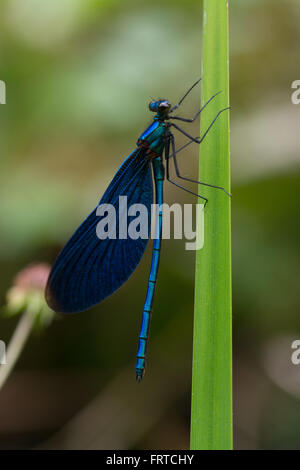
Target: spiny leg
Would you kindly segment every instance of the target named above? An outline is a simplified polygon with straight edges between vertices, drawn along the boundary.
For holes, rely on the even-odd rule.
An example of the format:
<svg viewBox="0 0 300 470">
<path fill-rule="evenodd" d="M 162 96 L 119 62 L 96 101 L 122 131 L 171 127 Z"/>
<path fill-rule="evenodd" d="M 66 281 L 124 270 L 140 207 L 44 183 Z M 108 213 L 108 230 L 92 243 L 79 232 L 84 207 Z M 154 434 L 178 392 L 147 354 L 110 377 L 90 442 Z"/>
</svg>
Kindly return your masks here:
<svg viewBox="0 0 300 470">
<path fill-rule="evenodd" d="M 182 150 L 183 150 L 190 145 L 196 142 L 189 140 L 191 141 L 189 141 L 182 146 L 177 150 L 176 151 L 177 156 Z M 173 152 L 170 156 L 169 154 L 169 158 L 173 158 L 174 156 Z M 200 136 L 199 136 L 197 137 L 196 138 L 196 139 L 200 139 Z"/>
<path fill-rule="evenodd" d="M 213 95 L 201 108 L 194 116 L 193 118 L 187 119 L 189 118 L 184 118 L 177 116 L 170 116 L 169 119 L 173 119 L 182 121 L 192 123 L 190 122 L 194 122 L 196 119 L 201 113 L 205 108 L 213 99 L 215 97 L 222 92 L 220 91 Z"/>
<path fill-rule="evenodd" d="M 173 106 L 169 112 L 170 113 L 171 113 L 177 109 L 188 95 L 192 90 L 201 80 L 201 78 L 197 80 L 188 90 L 175 106 Z"/>
<path fill-rule="evenodd" d="M 189 193 L 194 195 L 200 198 L 205 201 L 204 205 L 204 209 L 208 201 L 208 199 L 186 188 L 174 181 L 170 179 L 169 162 L 169 151 L 170 135 L 168 135 L 169 142 L 166 145 L 165 149 L 166 169 L 166 177 L 169 182 L 178 187 Z M 173 153 L 173 156 L 177 154 L 175 153 L 177 152 Z"/>
<path fill-rule="evenodd" d="M 219 186 L 206 183 L 196 180 L 186 177 L 182 176 L 180 173 L 176 156 L 177 153 L 175 147 L 175 139 L 172 133 L 170 133 L 170 137 L 172 149 L 172 156 L 174 157 L 174 161 L 175 171 L 178 178 L 191 182 L 221 190 L 225 192 L 228 196 L 232 196 L 225 190 L 225 188 Z"/>
<path fill-rule="evenodd" d="M 184 130 L 180 128 L 180 127 L 173 123 L 170 123 L 170 126 L 172 126 L 182 133 L 184 135 L 190 139 L 190 140 L 199 144 L 201 144 L 204 139 L 215 122 L 222 112 L 226 111 L 227 110 L 231 108 L 227 107 L 219 111 L 207 129 L 203 135 L 199 140 L 196 138 L 195 138 L 189 134 Z"/>
</svg>

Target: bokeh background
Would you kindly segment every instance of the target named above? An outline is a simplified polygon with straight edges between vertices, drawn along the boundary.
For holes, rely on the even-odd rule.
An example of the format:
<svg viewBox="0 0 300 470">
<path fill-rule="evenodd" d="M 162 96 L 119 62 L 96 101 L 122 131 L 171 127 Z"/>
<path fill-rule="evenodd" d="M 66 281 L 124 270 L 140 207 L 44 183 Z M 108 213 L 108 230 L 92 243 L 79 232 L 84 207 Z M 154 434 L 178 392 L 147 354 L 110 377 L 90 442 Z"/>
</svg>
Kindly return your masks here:
<svg viewBox="0 0 300 470">
<path fill-rule="evenodd" d="M 200 0 L 121 0 L 2 0 L 0 7 L 0 78 L 7 84 L 7 105 L 1 105 L 0 145 L 1 151 L 0 193 L 0 297 L 2 306 L 13 276 L 27 264 L 36 261 L 51 262 L 76 227 L 96 204 L 119 165 L 135 144 L 137 136 L 150 121 L 147 105 L 151 97 L 168 97 L 173 103 L 200 74 L 202 7 Z M 291 342 L 300 337 L 300 255 L 299 251 L 300 223 L 299 107 L 291 103 L 291 82 L 299 78 L 300 5 L 298 0 L 230 0 L 230 31 L 233 254 L 234 390 L 235 447 L 239 449 L 300 449 L 300 366 L 291 365 Z M 83 449 L 184 449 L 189 447 L 189 433 L 192 351 L 194 253 L 185 251 L 184 241 L 172 240 L 164 243 L 152 325 L 147 376 L 138 387 L 135 382 L 134 360 L 151 254 L 149 250 L 132 278 L 113 296 L 88 312 L 66 318 L 57 318 L 47 330 L 30 338 L 13 373 L 0 393 L 0 448 Z M 191 146 L 179 159 L 185 174 L 197 174 L 198 146 Z M 194 198 L 166 184 L 166 202 L 192 202 Z M 1 317 L 0 338 L 8 343 L 18 320 Z M 187 100 L 180 114 L 189 116 L 199 108 L 199 90 Z M 198 123 L 191 131 L 198 136 Z"/>
</svg>

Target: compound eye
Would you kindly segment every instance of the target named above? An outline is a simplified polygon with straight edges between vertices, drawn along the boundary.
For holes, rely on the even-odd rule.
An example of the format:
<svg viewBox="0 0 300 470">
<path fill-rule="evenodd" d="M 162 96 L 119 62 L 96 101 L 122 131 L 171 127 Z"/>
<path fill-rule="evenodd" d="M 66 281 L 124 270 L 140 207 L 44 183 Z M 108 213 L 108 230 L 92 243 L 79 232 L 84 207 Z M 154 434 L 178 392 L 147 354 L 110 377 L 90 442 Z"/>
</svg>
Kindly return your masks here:
<svg viewBox="0 0 300 470">
<path fill-rule="evenodd" d="M 167 101 L 162 101 L 159 105 L 160 108 L 164 108 L 166 109 L 170 107 L 169 102 Z"/>
<path fill-rule="evenodd" d="M 150 111 L 156 111 L 157 105 L 155 101 L 151 101 L 149 104 L 149 107 Z"/>
</svg>

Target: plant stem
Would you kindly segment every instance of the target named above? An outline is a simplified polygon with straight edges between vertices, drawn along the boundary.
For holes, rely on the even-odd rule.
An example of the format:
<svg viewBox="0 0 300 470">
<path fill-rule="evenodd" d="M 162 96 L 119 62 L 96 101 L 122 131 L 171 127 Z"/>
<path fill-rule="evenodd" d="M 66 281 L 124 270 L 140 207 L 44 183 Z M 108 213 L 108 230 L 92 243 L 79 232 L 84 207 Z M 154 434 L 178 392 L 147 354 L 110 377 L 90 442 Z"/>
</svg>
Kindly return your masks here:
<svg viewBox="0 0 300 470">
<path fill-rule="evenodd" d="M 205 209 L 204 247 L 196 253 L 196 263 L 194 331 L 191 433 L 191 449 L 232 449 L 232 338 L 231 315 L 231 239 L 230 198 L 223 191 L 199 186 L 199 193 L 210 199 Z M 228 10 L 228 0 L 204 0 L 203 23 L 202 72 L 202 105 L 216 92 L 222 91 L 206 108 L 201 120 L 202 135 L 218 112 L 228 106 L 229 98 Z M 229 111 L 225 111 L 220 116 L 201 145 L 200 154 L 200 181 L 224 187 L 230 193 Z"/>
<path fill-rule="evenodd" d="M 1 390 L 14 367 L 17 360 L 29 336 L 33 326 L 34 322 L 34 315 L 27 311 L 25 311 L 22 315 L 19 321 L 11 339 L 7 350 L 6 359 L 6 364 L 1 365 L 0 370 L 0 390 Z"/>
</svg>

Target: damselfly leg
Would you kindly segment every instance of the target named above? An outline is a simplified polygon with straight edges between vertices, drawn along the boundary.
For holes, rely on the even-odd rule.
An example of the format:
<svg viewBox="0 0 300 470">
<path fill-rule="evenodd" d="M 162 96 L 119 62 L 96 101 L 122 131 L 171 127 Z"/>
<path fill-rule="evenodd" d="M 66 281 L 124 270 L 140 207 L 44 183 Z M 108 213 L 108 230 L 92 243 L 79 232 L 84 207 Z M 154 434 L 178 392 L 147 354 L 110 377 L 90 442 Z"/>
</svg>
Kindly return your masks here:
<svg viewBox="0 0 300 470">
<path fill-rule="evenodd" d="M 165 149 L 165 153 L 167 174 L 167 180 L 173 184 L 190 193 L 196 195 L 205 200 L 204 208 L 207 203 L 208 199 L 203 197 L 188 189 L 180 185 L 174 181 L 170 177 L 170 169 L 169 162 L 170 158 L 174 158 L 174 164 L 176 175 L 179 179 L 209 187 L 222 190 L 229 196 L 231 196 L 231 194 L 227 192 L 225 188 L 223 187 L 211 184 L 200 181 L 181 175 L 178 165 L 176 155 L 189 145 L 194 142 L 194 143 L 201 144 L 216 121 L 221 114 L 225 111 L 229 109 L 229 106 L 219 111 L 206 130 L 202 136 L 196 137 L 192 136 L 180 127 L 174 123 L 170 123 L 168 127 L 173 127 L 187 137 L 190 141 L 181 147 L 180 149 L 176 150 L 175 145 L 175 140 L 174 136 L 169 129 L 166 136 L 167 142 Z M 218 92 L 210 98 L 200 110 L 193 118 L 189 119 L 182 118 L 175 116 L 169 119 L 177 119 L 186 122 L 192 122 L 198 117 L 201 112 L 215 96 L 216 96 L 221 92 Z M 170 156 L 170 146 L 171 145 L 172 152 Z M 184 95 L 183 99 L 186 97 Z"/>
<path fill-rule="evenodd" d="M 228 196 L 231 196 L 223 187 L 206 183 L 204 182 L 189 178 L 181 175 L 179 169 L 177 160 L 176 155 L 179 152 L 176 152 L 175 145 L 175 140 L 174 135 L 170 133 L 170 137 L 172 150 L 172 156 L 174 159 L 174 165 L 176 174 L 178 178 L 201 185 L 207 186 L 210 187 L 224 191 Z"/>
<path fill-rule="evenodd" d="M 217 95 L 221 93 L 221 91 L 216 93 L 201 107 L 201 108 L 194 116 L 193 118 L 187 119 L 189 118 L 184 118 L 177 116 L 170 116 L 169 119 L 173 119 L 191 123 L 194 122 L 201 113 L 206 107 Z"/>
<path fill-rule="evenodd" d="M 182 103 L 184 100 L 189 94 L 198 83 L 200 83 L 201 79 L 200 77 L 194 84 L 193 84 L 183 96 L 176 105 L 171 108 L 169 112 L 170 113 L 174 112 Z"/>
<path fill-rule="evenodd" d="M 204 207 L 205 207 L 208 201 L 208 199 L 190 190 L 179 184 L 175 181 L 171 179 L 170 174 L 170 167 L 169 163 L 170 159 L 169 152 L 170 146 L 170 142 L 173 142 L 174 138 L 174 137 L 170 132 L 167 136 L 167 142 L 165 148 L 166 169 L 166 179 L 172 184 L 187 192 L 196 196 L 200 198 L 205 201 Z M 172 157 L 176 158 L 176 151 L 172 149 L 173 153 Z M 173 143 L 172 146 L 173 148 Z M 184 179 L 186 178 L 181 178 Z"/>
<path fill-rule="evenodd" d="M 192 136 L 184 130 L 177 125 L 173 123 L 170 123 L 170 127 L 171 126 L 175 128 L 192 141 L 196 143 L 201 144 L 204 139 L 213 125 L 220 115 L 223 112 L 231 108 L 229 107 L 227 107 L 219 111 L 207 129 L 203 135 L 200 139 L 198 139 Z"/>
</svg>

